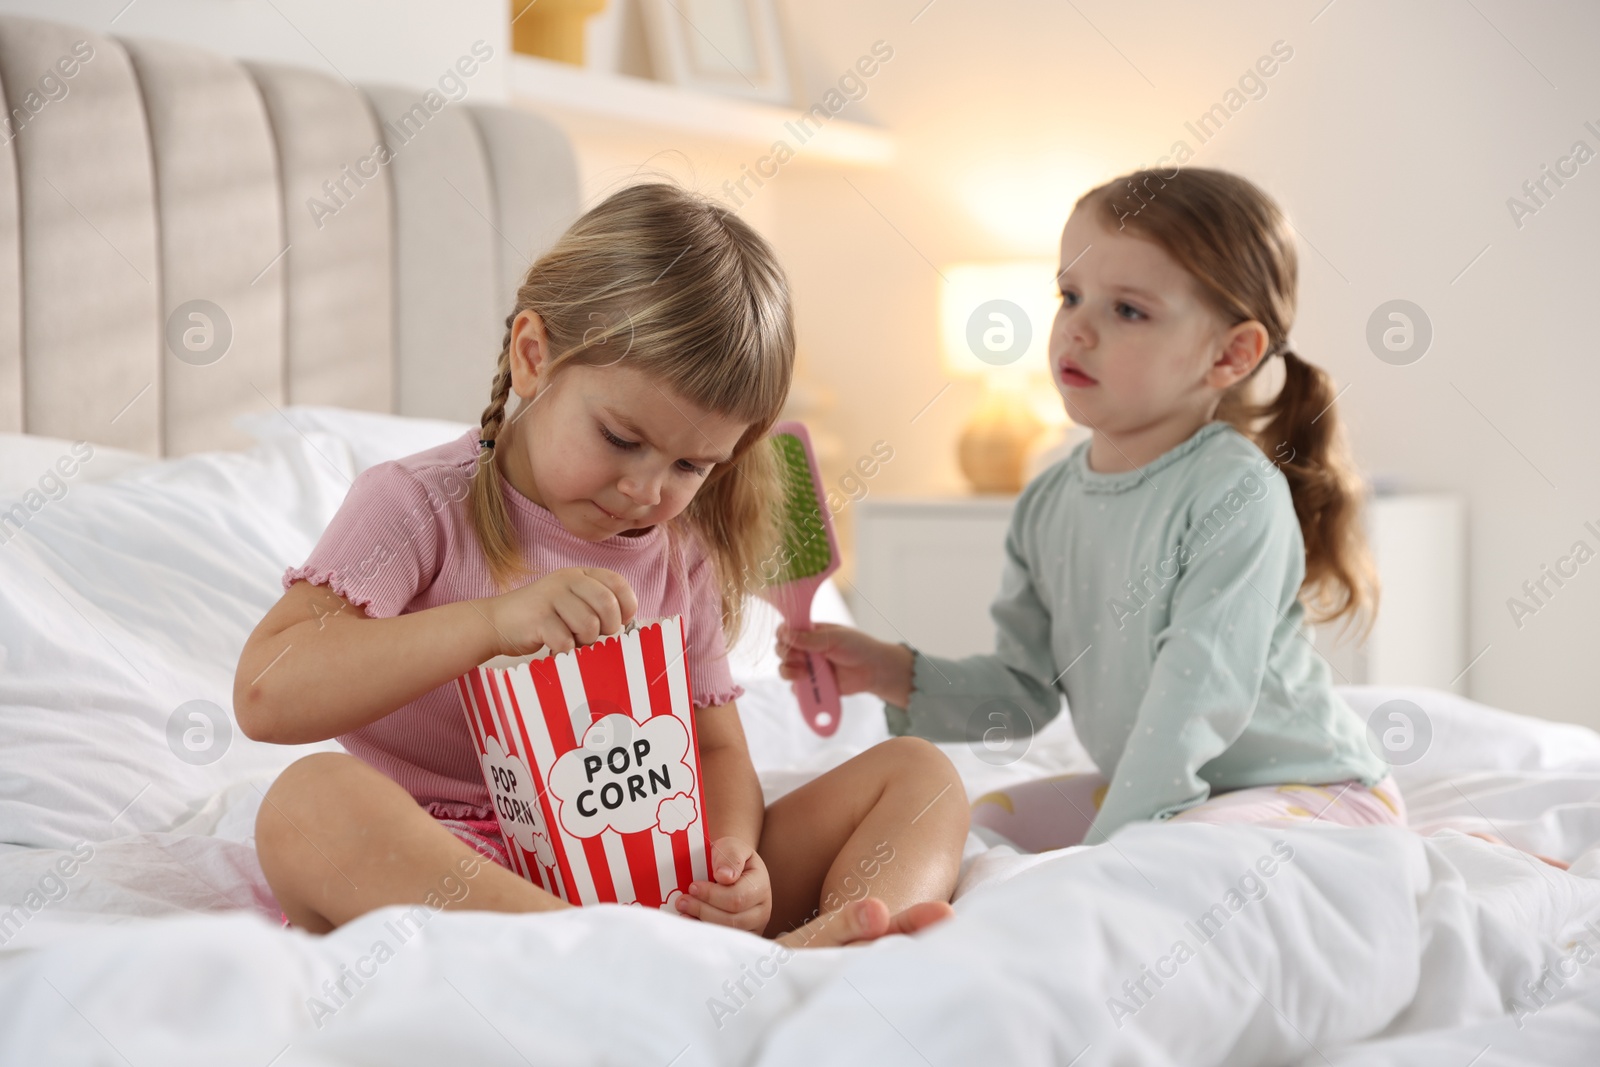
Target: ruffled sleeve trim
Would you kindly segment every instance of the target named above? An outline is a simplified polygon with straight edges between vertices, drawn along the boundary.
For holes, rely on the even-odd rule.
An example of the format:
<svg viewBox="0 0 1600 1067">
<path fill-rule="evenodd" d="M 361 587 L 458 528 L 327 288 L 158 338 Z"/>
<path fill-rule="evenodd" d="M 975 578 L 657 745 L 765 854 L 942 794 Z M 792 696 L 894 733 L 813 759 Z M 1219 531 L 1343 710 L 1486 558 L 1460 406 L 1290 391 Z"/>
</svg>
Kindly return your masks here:
<svg viewBox="0 0 1600 1067">
<path fill-rule="evenodd" d="M 735 682 L 728 690 L 695 696 L 692 700 L 692 707 L 697 710 L 704 707 L 720 705 L 730 703 L 745 694 L 746 690 Z"/>
<path fill-rule="evenodd" d="M 295 581 L 304 580 L 313 585 L 325 586 L 352 604 L 358 607 L 369 617 L 374 617 L 371 608 L 373 597 L 369 594 L 358 592 L 351 588 L 347 580 L 339 572 L 329 569 L 321 569 L 307 565 L 286 570 L 282 580 L 283 587 L 287 591 Z"/>
<path fill-rule="evenodd" d="M 887 730 L 891 736 L 915 735 L 911 714 L 911 705 L 918 703 L 917 696 L 928 689 L 928 679 L 924 675 L 926 668 L 924 656 L 904 641 L 898 644 L 912 652 L 912 681 L 906 706 L 902 706 L 888 701 L 884 701 L 884 708 Z"/>
</svg>

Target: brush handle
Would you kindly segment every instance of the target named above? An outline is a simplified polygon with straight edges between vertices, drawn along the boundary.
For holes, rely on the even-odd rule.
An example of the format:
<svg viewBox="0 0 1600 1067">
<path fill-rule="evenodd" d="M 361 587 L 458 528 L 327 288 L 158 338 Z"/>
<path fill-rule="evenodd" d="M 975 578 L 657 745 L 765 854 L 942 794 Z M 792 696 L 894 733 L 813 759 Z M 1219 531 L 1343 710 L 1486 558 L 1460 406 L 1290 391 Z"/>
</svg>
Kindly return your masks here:
<svg viewBox="0 0 1600 1067">
<path fill-rule="evenodd" d="M 824 737 L 832 736 L 838 729 L 841 721 L 841 703 L 837 680 L 831 661 L 822 653 L 808 652 L 806 656 L 806 672 L 792 680 L 792 685 L 805 720 L 815 733 Z M 795 629 L 811 629 L 809 623 L 802 627 L 791 627 Z"/>
<path fill-rule="evenodd" d="M 821 654 L 807 652 L 806 657 L 806 671 L 791 682 L 804 719 L 813 731 L 823 737 L 831 736 L 838 730 L 842 712 L 837 680 L 831 661 Z M 798 631 L 812 630 L 811 607 L 815 592 L 822 582 L 820 577 L 797 580 L 776 590 L 775 605 L 791 630 Z"/>
</svg>

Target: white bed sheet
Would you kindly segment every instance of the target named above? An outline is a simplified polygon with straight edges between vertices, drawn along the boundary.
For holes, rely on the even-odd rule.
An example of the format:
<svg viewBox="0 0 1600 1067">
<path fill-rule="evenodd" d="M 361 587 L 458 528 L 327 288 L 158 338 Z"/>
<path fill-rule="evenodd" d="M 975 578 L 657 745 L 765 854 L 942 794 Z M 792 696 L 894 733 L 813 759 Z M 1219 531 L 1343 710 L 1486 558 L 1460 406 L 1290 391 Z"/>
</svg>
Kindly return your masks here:
<svg viewBox="0 0 1600 1067">
<path fill-rule="evenodd" d="M 283 930 L 250 843 L 256 808 L 280 762 L 247 747 L 219 779 L 171 772 L 169 807 L 160 832 L 77 834 L 69 812 L 60 824 L 63 848 L 0 849 L 0 1064 L 35 1063 L 797 1063 L 1467 1064 L 1595 1062 L 1600 1011 L 1600 734 L 1484 707 L 1436 690 L 1342 689 L 1363 718 L 1389 700 L 1408 699 L 1426 715 L 1431 741 L 1423 758 L 1396 769 L 1414 829 L 1131 826 L 1104 846 L 1033 856 L 970 835 L 952 923 L 864 948 L 808 952 L 780 962 L 762 939 L 664 914 L 609 905 L 544 916 L 416 912 L 380 910 L 323 938 Z M 231 617 L 274 594 L 265 576 L 306 547 L 355 469 L 455 428 L 290 409 L 291 424 L 248 459 L 195 459 L 188 469 L 233 492 L 277 493 L 258 508 L 310 501 L 281 531 L 243 530 L 253 547 Z M 762 617 L 734 655 L 747 694 L 740 705 L 769 800 L 885 736 L 877 702 L 851 697 L 841 733 L 826 743 L 809 735 L 773 664 Z M 1011 780 L 1090 768 L 1064 716 L 1042 730 L 1020 762 L 993 767 L 962 746 L 948 746 L 972 798 Z M 1463 832 L 1480 829 L 1574 864 L 1566 873 Z M 96 496 L 76 489 L 30 527 L 39 538 Z M 62 650 L 74 625 L 63 598 L 51 608 Z M 167 695 L 132 712 L 158 725 L 172 705 Z M 85 581 L 79 608 L 116 613 Z M 133 474 L 155 489 L 177 477 L 167 468 Z M 201 519 L 217 509 L 180 493 L 185 514 Z M 93 570 L 41 540 L 69 564 L 61 581 Z M 1215 936 L 1197 937 L 1193 924 L 1209 912 Z M 43 701 L 39 714 L 65 713 L 71 703 Z M 167 658 L 162 667 L 177 678 L 192 666 Z M 831 590 L 823 616 L 846 617 Z M 127 506 L 130 494 L 113 485 L 104 498 Z M 282 476 L 252 476 L 256 461 Z M 5 640 L 25 648 L 26 626 Z"/>
<path fill-rule="evenodd" d="M 804 953 L 778 966 L 767 941 L 675 917 L 608 905 L 549 917 L 439 912 L 402 940 L 403 908 L 383 909 L 323 938 L 282 930 L 248 841 L 265 776 L 225 789 L 177 830 L 101 843 L 58 900 L 34 913 L 0 953 L 0 1062 L 421 1063 L 1069 1063 L 1235 1064 L 1467 1063 L 1487 1045 L 1543 1063 L 1592 1063 L 1600 994 L 1600 752 L 1541 749 L 1539 736 L 1557 726 L 1483 710 L 1481 769 L 1412 786 L 1412 809 L 1423 829 L 1467 819 L 1511 835 L 1536 833 L 1547 851 L 1576 858 L 1568 873 L 1443 827 L 1429 837 L 1401 829 L 1132 827 L 1105 846 L 1030 856 L 971 837 L 953 923 L 867 948 Z M 973 795 L 1005 779 L 1075 767 L 1080 753 L 1069 732 L 1056 727 L 1016 767 L 992 769 L 955 747 Z M 37 885 L 63 853 L 39 850 L 0 856 L 0 886 Z M 1294 851 L 1231 912 L 1227 895 L 1278 843 Z M 1439 696 L 1434 718 L 1469 727 L 1474 706 Z M 763 774 L 772 796 L 816 771 L 792 766 Z M 1204 944 L 1188 925 L 1220 904 L 1226 919 Z M 748 713 L 798 714 L 787 701 L 756 698 Z M 1519 754 L 1495 739 L 1519 724 L 1531 745 Z M 1181 939 L 1195 952 L 1181 963 L 1169 955 Z M 1175 971 L 1158 989 L 1147 967 Z M 1130 995 L 1123 983 L 1143 980 L 1148 997 Z M 821 751 L 812 760 L 826 766 L 845 754 Z M 1577 964 L 1583 945 L 1597 950 L 1592 963 Z M 344 979 L 346 997 L 322 985 Z M 749 997 L 728 992 L 743 977 Z M 394 956 L 376 963 L 380 940 Z"/>
</svg>

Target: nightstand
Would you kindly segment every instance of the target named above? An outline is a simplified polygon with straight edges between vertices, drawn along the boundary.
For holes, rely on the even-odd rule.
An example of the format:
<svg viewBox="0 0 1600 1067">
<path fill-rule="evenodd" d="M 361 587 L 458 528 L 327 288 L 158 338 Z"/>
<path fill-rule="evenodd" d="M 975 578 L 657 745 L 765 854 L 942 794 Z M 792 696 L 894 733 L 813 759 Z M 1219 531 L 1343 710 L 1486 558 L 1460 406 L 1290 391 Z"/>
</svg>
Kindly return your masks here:
<svg viewBox="0 0 1600 1067">
<path fill-rule="evenodd" d="M 952 496 L 888 498 L 871 496 L 855 505 L 856 579 L 846 595 L 862 628 L 883 640 L 904 641 L 931 654 L 956 657 L 994 650 L 996 634 L 987 609 L 999 587 L 1005 538 L 1015 497 Z M 1338 626 L 1313 628 L 1314 644 L 1330 663 L 1335 684 L 1421 685 L 1447 689 L 1457 686 L 1467 663 L 1465 585 L 1465 507 L 1463 499 L 1449 495 L 1399 494 L 1374 497 L 1367 509 L 1368 534 L 1383 587 L 1379 617 L 1367 642 L 1358 648 L 1341 638 Z"/>
<path fill-rule="evenodd" d="M 935 655 L 961 656 L 994 650 L 995 634 L 987 609 L 999 587 L 1005 539 L 1015 496 L 868 497 L 855 505 L 855 580 L 848 599 L 862 628 L 883 640 L 902 641 Z"/>
</svg>

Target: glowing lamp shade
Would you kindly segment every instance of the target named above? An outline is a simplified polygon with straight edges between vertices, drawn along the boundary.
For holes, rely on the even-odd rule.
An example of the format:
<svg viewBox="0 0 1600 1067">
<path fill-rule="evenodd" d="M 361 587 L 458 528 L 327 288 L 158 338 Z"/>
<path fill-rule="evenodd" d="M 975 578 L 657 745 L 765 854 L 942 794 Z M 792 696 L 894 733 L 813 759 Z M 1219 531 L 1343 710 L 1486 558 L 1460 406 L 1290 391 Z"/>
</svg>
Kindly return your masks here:
<svg viewBox="0 0 1600 1067">
<path fill-rule="evenodd" d="M 961 432 L 957 453 L 958 464 L 974 490 L 983 493 L 1015 493 L 1021 489 L 1029 449 L 1048 424 L 1061 422 L 1060 400 L 1050 382 L 1048 363 L 1049 336 L 1058 303 L 1053 259 L 951 265 L 944 269 L 939 309 L 941 358 L 944 370 L 952 377 L 975 378 L 983 382 L 981 399 Z M 1053 417 L 1041 418 L 1037 412 L 1041 393 L 1046 406 L 1055 408 Z"/>
<path fill-rule="evenodd" d="M 1020 377 L 1028 374 L 1048 376 L 1047 356 L 1049 335 L 1058 302 L 1054 259 L 957 264 L 944 268 L 940 302 L 941 359 L 947 375 L 968 378 Z"/>
</svg>

